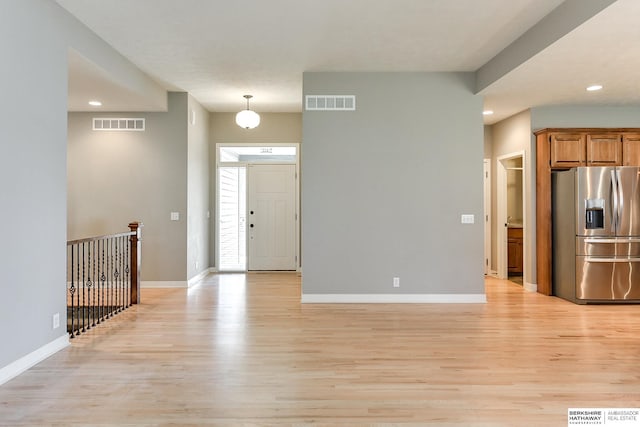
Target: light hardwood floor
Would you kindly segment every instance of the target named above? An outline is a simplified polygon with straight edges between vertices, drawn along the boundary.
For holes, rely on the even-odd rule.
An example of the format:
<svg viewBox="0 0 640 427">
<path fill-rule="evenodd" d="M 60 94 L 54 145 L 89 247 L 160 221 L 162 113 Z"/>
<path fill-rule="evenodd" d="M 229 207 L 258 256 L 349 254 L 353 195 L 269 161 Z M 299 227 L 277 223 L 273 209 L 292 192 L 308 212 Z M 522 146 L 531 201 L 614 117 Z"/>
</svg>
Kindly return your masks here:
<svg viewBox="0 0 640 427">
<path fill-rule="evenodd" d="M 488 304 L 386 304 L 300 305 L 300 278 L 294 274 L 252 274 L 248 275 L 210 275 L 199 285 L 188 290 L 172 289 L 142 290 L 143 304 L 130 309 L 92 331 L 73 340 L 73 345 L 0 387 L 0 425 L 299 425 L 566 426 L 569 407 L 640 407 L 640 311 L 638 306 L 578 306 L 555 298 L 527 292 L 509 281 L 486 279 Z"/>
</svg>

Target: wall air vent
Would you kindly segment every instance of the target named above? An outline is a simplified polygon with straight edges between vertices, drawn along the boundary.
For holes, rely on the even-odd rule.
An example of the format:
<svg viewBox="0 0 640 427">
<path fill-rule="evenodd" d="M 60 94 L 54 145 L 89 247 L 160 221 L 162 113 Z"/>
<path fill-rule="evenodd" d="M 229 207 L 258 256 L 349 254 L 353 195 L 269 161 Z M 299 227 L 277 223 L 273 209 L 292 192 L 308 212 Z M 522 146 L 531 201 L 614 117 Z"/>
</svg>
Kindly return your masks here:
<svg viewBox="0 0 640 427">
<path fill-rule="evenodd" d="M 98 131 L 145 131 L 145 118 L 93 118 L 93 130 Z"/>
<path fill-rule="evenodd" d="M 306 110 L 323 111 L 352 111 L 356 109 L 356 100 L 354 95 L 305 95 L 305 106 Z"/>
</svg>

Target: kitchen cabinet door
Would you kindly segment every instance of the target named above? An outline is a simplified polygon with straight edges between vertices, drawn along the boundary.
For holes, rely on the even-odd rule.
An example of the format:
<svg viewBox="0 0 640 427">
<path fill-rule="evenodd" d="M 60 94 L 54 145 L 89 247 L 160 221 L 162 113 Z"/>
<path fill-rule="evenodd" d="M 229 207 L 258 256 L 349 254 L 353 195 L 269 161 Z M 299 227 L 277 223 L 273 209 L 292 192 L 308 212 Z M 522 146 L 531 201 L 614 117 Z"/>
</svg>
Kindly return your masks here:
<svg viewBox="0 0 640 427">
<path fill-rule="evenodd" d="M 523 229 L 519 228 L 508 228 L 508 273 L 523 273 Z"/>
<path fill-rule="evenodd" d="M 622 165 L 622 151 L 621 136 L 616 134 L 605 135 L 591 134 L 587 136 L 587 166 L 617 166 Z"/>
<path fill-rule="evenodd" d="M 622 140 L 622 157 L 624 166 L 640 166 L 640 134 L 624 134 Z"/>
<path fill-rule="evenodd" d="M 567 168 L 586 165 L 586 142 L 584 134 L 576 133 L 555 133 L 550 135 L 550 159 L 552 168 Z"/>
</svg>

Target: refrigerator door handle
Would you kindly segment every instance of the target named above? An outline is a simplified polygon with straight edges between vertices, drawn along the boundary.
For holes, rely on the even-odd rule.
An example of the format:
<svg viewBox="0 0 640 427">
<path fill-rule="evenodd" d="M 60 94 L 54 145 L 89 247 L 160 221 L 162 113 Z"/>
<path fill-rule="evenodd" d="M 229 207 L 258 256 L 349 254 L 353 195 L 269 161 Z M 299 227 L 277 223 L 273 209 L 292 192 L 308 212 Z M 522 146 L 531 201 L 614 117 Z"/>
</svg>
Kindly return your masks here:
<svg viewBox="0 0 640 427">
<path fill-rule="evenodd" d="M 618 228 L 619 208 L 618 191 L 618 186 L 617 175 L 615 170 L 611 170 L 612 195 L 613 202 L 611 218 L 612 227 L 613 231 L 617 234 Z"/>
<path fill-rule="evenodd" d="M 611 239 L 603 238 L 588 238 L 584 239 L 585 244 L 586 243 L 597 243 L 595 244 L 602 243 L 612 244 L 621 243 L 640 243 L 640 238 L 624 238 L 620 237 L 622 238 L 609 238 Z"/>
<path fill-rule="evenodd" d="M 592 258 L 588 257 L 583 261 L 587 262 L 596 263 L 623 263 L 640 262 L 640 258 Z"/>
<path fill-rule="evenodd" d="M 617 216 L 617 232 L 620 232 L 620 228 L 622 227 L 622 220 L 624 204 L 625 203 L 624 198 L 625 196 L 623 190 L 622 179 L 620 170 L 616 167 L 616 183 L 618 190 Z"/>
</svg>

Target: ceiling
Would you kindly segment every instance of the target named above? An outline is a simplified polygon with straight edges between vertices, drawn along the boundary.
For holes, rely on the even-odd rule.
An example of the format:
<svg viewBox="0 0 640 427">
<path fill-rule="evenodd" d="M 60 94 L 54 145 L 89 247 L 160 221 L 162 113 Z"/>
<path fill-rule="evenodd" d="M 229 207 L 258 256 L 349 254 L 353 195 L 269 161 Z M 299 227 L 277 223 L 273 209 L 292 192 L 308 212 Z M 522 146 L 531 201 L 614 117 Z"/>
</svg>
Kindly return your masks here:
<svg viewBox="0 0 640 427">
<path fill-rule="evenodd" d="M 57 2 L 167 90 L 187 91 L 211 112 L 233 112 L 245 107 L 244 94 L 253 94 L 252 108 L 259 112 L 300 112 L 302 102 L 302 72 L 310 71 L 477 71 L 516 42 L 561 4 L 563 0 L 233 0 L 57 0 Z M 494 111 L 494 115 L 485 117 L 485 123 L 493 123 L 528 108 L 543 105 L 640 103 L 640 84 L 636 76 L 640 66 L 640 26 L 636 22 L 640 12 L 640 0 L 618 0 L 568 33 L 562 34 L 547 46 L 533 52 L 479 92 L 485 98 L 485 107 Z M 145 101 L 121 87 L 101 70 L 78 54 L 71 54 L 69 60 L 69 111 L 89 111 L 88 99 L 100 98 L 105 111 L 145 111 Z M 605 89 L 593 93 L 584 91 L 587 85 L 601 83 Z"/>
</svg>

